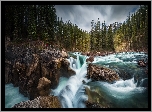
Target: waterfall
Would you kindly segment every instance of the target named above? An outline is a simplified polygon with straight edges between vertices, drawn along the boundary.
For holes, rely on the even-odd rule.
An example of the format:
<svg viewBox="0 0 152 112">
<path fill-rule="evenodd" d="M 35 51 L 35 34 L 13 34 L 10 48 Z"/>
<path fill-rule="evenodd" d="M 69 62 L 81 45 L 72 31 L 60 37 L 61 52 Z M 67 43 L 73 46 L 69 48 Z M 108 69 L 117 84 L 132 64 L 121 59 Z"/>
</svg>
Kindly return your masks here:
<svg viewBox="0 0 152 112">
<path fill-rule="evenodd" d="M 77 69 L 81 68 L 80 60 L 79 59 L 79 55 L 77 55 Z"/>
<path fill-rule="evenodd" d="M 63 108 L 85 108 L 85 105 L 83 101 L 87 100 L 87 96 L 85 94 L 85 88 L 82 82 L 83 80 L 87 82 L 88 81 L 90 81 L 85 78 L 85 76 L 87 73 L 86 57 L 83 58 L 83 62 L 84 60 L 82 67 L 81 66 L 79 56 L 80 54 L 78 53 L 74 53 L 77 55 L 77 59 L 75 59 L 72 57 L 71 57 L 68 59 L 67 60 L 69 61 L 71 69 L 75 70 L 76 74 L 76 75 L 70 77 L 63 88 L 63 85 L 61 88 L 61 84 L 58 85 L 60 86 L 56 88 L 58 89 L 53 90 L 54 94 L 55 92 L 56 94 L 59 98 L 61 102 Z M 62 90 L 60 89 L 62 88 Z"/>
</svg>

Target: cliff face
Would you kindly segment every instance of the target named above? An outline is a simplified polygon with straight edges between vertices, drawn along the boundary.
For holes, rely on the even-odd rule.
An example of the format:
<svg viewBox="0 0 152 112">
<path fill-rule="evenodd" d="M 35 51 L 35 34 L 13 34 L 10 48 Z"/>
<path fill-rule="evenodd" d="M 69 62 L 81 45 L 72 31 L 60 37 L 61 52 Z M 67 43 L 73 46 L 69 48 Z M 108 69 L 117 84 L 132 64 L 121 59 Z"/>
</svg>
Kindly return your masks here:
<svg viewBox="0 0 152 112">
<path fill-rule="evenodd" d="M 59 82 L 59 78 L 62 76 L 69 77 L 73 75 L 75 75 L 75 71 L 71 70 L 69 66 L 70 65 L 68 61 L 64 58 L 68 56 L 67 55 L 66 52 L 63 51 L 61 52 L 58 50 L 51 48 L 46 49 L 42 50 L 34 50 L 37 48 L 28 48 L 24 46 L 19 47 L 15 46 L 9 46 L 5 52 L 5 84 L 9 83 L 13 83 L 14 86 L 19 86 L 19 92 L 23 94 L 24 96 L 28 96 L 30 100 L 32 100 L 40 95 L 38 88 L 37 88 L 39 81 L 40 78 L 44 77 L 51 81 L 50 89 L 51 88 L 53 89 L 57 87 Z"/>
</svg>

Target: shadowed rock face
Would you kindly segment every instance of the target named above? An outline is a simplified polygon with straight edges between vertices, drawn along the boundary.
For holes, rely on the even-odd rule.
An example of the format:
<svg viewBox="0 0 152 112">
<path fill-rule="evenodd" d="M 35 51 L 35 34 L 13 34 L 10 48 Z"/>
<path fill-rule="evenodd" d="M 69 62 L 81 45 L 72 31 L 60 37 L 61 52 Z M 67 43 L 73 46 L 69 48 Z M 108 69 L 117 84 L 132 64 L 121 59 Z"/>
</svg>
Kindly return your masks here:
<svg viewBox="0 0 152 112">
<path fill-rule="evenodd" d="M 76 72 L 68 66 L 70 66 L 70 64 L 66 59 L 62 59 L 61 63 L 61 67 L 60 72 L 61 76 L 68 77 L 69 78 L 71 76 L 76 74 Z"/>
<path fill-rule="evenodd" d="M 87 71 L 87 78 L 90 79 L 91 77 L 92 80 L 99 81 L 103 81 L 112 82 L 118 80 L 119 80 L 119 75 L 114 71 L 108 68 L 101 66 L 94 65 L 90 63 L 88 66 Z"/>
<path fill-rule="evenodd" d="M 62 108 L 60 102 L 56 96 L 40 96 L 38 97 L 33 100 L 24 101 L 14 105 L 12 108 Z"/>
<path fill-rule="evenodd" d="M 12 78 L 12 71 L 13 67 L 10 61 L 5 61 L 5 84 L 7 84 L 11 82 Z"/>
</svg>

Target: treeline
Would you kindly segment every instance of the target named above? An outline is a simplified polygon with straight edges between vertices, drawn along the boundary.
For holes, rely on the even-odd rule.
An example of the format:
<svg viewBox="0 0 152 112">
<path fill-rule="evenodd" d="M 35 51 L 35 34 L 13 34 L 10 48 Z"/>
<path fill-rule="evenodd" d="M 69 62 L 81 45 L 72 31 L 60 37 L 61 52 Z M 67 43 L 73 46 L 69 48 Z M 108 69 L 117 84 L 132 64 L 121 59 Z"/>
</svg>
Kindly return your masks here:
<svg viewBox="0 0 152 112">
<path fill-rule="evenodd" d="M 91 49 L 89 50 L 102 51 L 131 51 L 129 50 L 136 51 L 140 51 L 147 50 L 148 48 L 148 6 L 144 5 L 143 5 L 141 6 L 140 6 L 139 10 L 133 14 L 128 16 L 127 20 L 122 23 L 114 22 L 116 23 L 111 24 L 108 26 L 106 26 L 105 21 L 101 24 L 98 17 L 97 23 L 96 21 L 95 23 L 94 20 L 92 20 L 91 25 L 92 29 L 91 30 L 91 35 L 90 39 Z"/>
<path fill-rule="evenodd" d="M 5 8 L 5 38 L 9 38 L 12 40 L 10 41 L 19 42 L 24 42 L 27 40 L 42 40 L 49 44 L 52 44 L 57 45 L 61 48 L 64 48 L 70 51 L 80 51 L 84 52 L 91 51 L 122 51 L 135 50 L 133 51 L 142 50 L 147 50 L 148 46 L 148 6 L 144 5 L 140 7 L 138 11 L 133 14 L 128 16 L 127 20 L 122 23 L 123 24 L 116 22 L 107 26 L 104 20 L 104 23 L 100 23 L 99 17 L 96 23 L 93 19 L 91 22 L 91 31 L 87 32 L 81 29 L 75 24 L 71 23 L 70 20 L 65 22 L 63 22 L 62 18 L 57 17 L 56 12 L 54 5 L 6 5 Z"/>
<path fill-rule="evenodd" d="M 10 38 L 11 41 L 18 42 L 25 42 L 25 40 L 29 41 L 38 40 L 42 40 L 49 44 L 53 44 L 66 49 L 68 50 L 87 51 L 89 50 L 89 33 L 86 32 L 81 29 L 75 24 L 76 25 L 73 24 L 69 21 L 64 23 L 61 18 L 57 17 L 56 12 L 54 5 L 6 5 L 5 8 L 5 38 Z"/>
</svg>

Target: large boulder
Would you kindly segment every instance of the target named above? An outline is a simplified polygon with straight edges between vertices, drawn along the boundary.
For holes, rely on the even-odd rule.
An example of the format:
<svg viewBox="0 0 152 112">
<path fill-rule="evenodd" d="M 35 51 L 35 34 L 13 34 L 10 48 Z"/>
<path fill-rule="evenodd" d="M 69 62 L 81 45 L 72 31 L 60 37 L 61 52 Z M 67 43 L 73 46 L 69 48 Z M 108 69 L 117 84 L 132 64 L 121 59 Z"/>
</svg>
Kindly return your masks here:
<svg viewBox="0 0 152 112">
<path fill-rule="evenodd" d="M 85 93 L 87 94 L 88 98 L 88 99 L 86 102 L 85 100 L 86 108 L 107 108 L 111 107 L 110 102 L 109 104 L 109 100 L 108 102 L 104 97 L 104 94 L 101 94 L 100 91 L 99 93 L 97 89 L 93 90 L 92 90 L 87 87 L 85 87 Z"/>
<path fill-rule="evenodd" d="M 70 64 L 66 59 L 62 59 L 61 61 L 61 65 L 60 74 L 61 76 L 68 77 L 68 78 L 76 74 L 76 72 L 72 69 L 70 68 Z"/>
<path fill-rule="evenodd" d="M 14 105 L 12 108 L 62 108 L 59 100 L 56 96 L 52 96 L 48 95 L 50 96 L 40 96 L 36 98 L 33 100 L 24 101 Z"/>
<path fill-rule="evenodd" d="M 39 79 L 39 82 L 37 88 L 39 92 L 40 96 L 48 96 L 50 93 L 50 89 L 51 81 L 44 77 L 43 77 Z"/>
<path fill-rule="evenodd" d="M 99 81 L 106 81 L 111 83 L 112 82 L 119 80 L 119 75 L 113 70 L 112 69 L 101 66 L 95 65 L 90 63 L 88 64 L 87 73 L 87 78 L 90 79 L 91 77 L 92 80 Z"/>
</svg>

